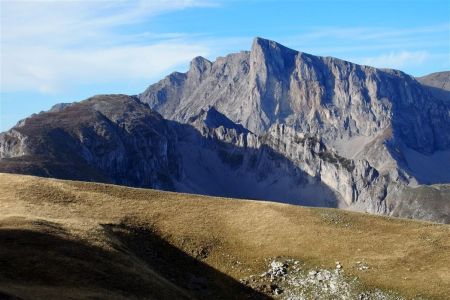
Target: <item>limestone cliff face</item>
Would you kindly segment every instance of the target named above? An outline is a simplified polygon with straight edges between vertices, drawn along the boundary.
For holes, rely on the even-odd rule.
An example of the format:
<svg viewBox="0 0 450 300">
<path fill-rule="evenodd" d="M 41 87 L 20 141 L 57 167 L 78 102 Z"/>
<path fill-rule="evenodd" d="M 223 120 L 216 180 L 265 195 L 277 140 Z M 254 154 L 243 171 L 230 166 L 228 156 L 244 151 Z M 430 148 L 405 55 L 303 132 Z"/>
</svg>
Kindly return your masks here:
<svg viewBox="0 0 450 300">
<path fill-rule="evenodd" d="M 325 145 L 319 137 L 301 132 L 283 124 L 274 124 L 262 135 L 257 135 L 249 131 L 241 130 L 235 126 L 230 126 L 229 121 L 224 121 L 222 125 L 216 121 L 214 128 L 207 125 L 211 114 L 218 119 L 223 119 L 216 110 L 212 108 L 208 111 L 203 111 L 200 115 L 193 118 L 191 124 L 203 137 L 212 141 L 209 147 L 215 150 L 220 142 L 235 146 L 232 150 L 227 152 L 238 153 L 242 156 L 240 163 L 234 163 L 235 173 L 242 173 L 246 176 L 250 177 L 259 172 L 259 166 L 252 166 L 246 162 L 251 161 L 250 156 L 261 156 L 261 153 L 269 149 L 275 153 L 271 158 L 272 165 L 263 171 L 268 174 L 277 173 L 279 168 L 286 170 L 293 169 L 302 170 L 290 174 L 292 182 L 306 182 L 310 185 L 320 183 L 333 192 L 333 196 L 327 195 L 322 201 L 328 200 L 340 207 L 351 207 L 362 201 L 367 202 L 359 207 L 366 211 L 378 213 L 388 213 L 384 200 L 389 182 L 387 178 L 383 176 L 365 160 L 351 160 L 343 157 Z M 293 191 L 304 189 L 304 184 L 294 184 L 289 188 Z M 317 185 L 315 198 L 320 198 L 322 187 Z M 289 197 L 288 201 L 294 201 L 293 197 Z"/>
<path fill-rule="evenodd" d="M 450 102 L 435 98 L 412 77 L 397 70 L 383 70 L 355 64 L 331 57 L 319 57 L 292 50 L 272 41 L 256 38 L 250 52 L 243 52 L 222 57 L 213 62 L 198 57 L 192 61 L 190 70 L 186 74 L 174 73 L 148 89 L 138 97 L 167 118 L 181 122 L 185 122 L 205 107 L 214 106 L 217 110 L 256 134 L 264 134 L 273 124 L 280 123 L 288 125 L 299 131 L 320 136 L 326 144 L 340 150 L 339 140 L 344 142 L 357 138 L 363 138 L 366 144 L 382 137 L 380 151 L 389 156 L 382 159 L 376 155 L 370 155 L 370 149 L 348 155 L 346 149 L 340 154 L 349 158 L 366 159 L 373 165 L 397 179 L 407 179 L 408 175 L 399 177 L 398 170 L 401 159 L 392 154 L 393 151 L 409 148 L 428 155 L 436 151 L 450 149 Z"/>
<path fill-rule="evenodd" d="M 384 191 L 387 185 L 386 180 L 365 160 L 350 160 L 340 156 L 334 151 L 326 147 L 323 143 L 313 136 L 308 136 L 284 125 L 274 125 L 265 136 L 265 143 L 270 147 L 281 153 L 303 170 L 311 176 L 319 179 L 328 186 L 339 193 L 346 205 L 350 206 L 354 203 L 366 198 L 371 200 L 377 208 L 369 208 L 373 212 L 386 212 L 386 208 L 380 204 L 386 195 Z"/>
</svg>

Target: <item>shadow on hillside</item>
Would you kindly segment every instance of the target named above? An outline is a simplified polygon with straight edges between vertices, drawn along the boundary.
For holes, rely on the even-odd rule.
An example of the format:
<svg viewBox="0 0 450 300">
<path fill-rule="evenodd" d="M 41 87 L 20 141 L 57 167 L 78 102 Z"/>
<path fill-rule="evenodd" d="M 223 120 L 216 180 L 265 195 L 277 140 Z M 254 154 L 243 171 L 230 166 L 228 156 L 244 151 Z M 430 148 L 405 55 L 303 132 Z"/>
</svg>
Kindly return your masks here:
<svg viewBox="0 0 450 300">
<path fill-rule="evenodd" d="M 124 224 L 104 224 L 103 226 L 108 233 L 118 239 L 125 248 L 118 247 L 117 251 L 131 251 L 134 255 L 140 259 L 152 270 L 179 287 L 187 291 L 196 298 L 201 299 L 271 299 L 271 298 L 252 289 L 202 262 L 201 259 L 205 259 L 208 255 L 208 251 L 204 248 L 194 250 L 197 254 L 197 259 L 180 250 L 163 239 L 151 228 L 131 226 Z"/>
<path fill-rule="evenodd" d="M 86 293 L 96 299 L 107 299 L 117 297 L 147 299 L 271 299 L 243 285 L 226 275 L 189 256 L 166 242 L 148 230 L 128 227 L 121 225 L 104 225 L 105 231 L 112 234 L 121 242 L 122 246 L 116 246 L 118 251 L 111 251 L 76 240 L 66 238 L 64 233 L 39 232 L 25 229 L 0 229 L 0 299 L 41 299 L 61 297 L 61 293 L 69 290 L 73 298 L 86 298 Z"/>
</svg>

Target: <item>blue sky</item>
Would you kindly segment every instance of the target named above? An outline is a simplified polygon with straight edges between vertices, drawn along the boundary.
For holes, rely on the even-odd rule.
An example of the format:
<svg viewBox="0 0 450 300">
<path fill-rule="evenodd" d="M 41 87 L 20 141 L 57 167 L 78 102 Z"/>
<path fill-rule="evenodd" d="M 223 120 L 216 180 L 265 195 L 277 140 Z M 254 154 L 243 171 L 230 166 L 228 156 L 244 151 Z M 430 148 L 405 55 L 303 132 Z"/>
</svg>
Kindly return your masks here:
<svg viewBox="0 0 450 300">
<path fill-rule="evenodd" d="M 416 76 L 438 71 L 450 70 L 450 0 L 398 0 L 384 1 L 368 0 L 264 1 L 212 0 L 86 1 L 19 1 L 0 0 L 1 18 L 0 131 L 7 130 L 19 120 L 33 113 L 48 109 L 55 103 L 81 100 L 95 94 L 108 93 L 136 94 L 173 71 L 186 71 L 191 58 L 201 55 L 213 60 L 217 57 L 242 50 L 249 50 L 253 37 L 258 36 L 275 40 L 289 47 L 316 55 L 333 56 L 362 64 L 399 69 Z"/>
</svg>

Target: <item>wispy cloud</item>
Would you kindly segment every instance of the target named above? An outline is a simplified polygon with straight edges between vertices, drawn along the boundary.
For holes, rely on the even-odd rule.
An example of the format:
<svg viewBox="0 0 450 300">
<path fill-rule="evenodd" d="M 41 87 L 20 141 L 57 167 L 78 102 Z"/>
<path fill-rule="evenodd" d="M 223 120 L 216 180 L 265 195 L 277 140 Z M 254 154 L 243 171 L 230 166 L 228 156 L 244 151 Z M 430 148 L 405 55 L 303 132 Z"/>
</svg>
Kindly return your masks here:
<svg viewBox="0 0 450 300">
<path fill-rule="evenodd" d="M 379 27 L 380 26 L 368 27 L 316 27 L 308 28 L 304 34 L 299 35 L 300 38 L 305 39 L 332 38 L 339 38 L 357 40 L 375 40 L 373 39 L 383 40 L 387 38 L 397 38 L 414 37 L 418 35 L 437 33 L 448 32 L 450 29 L 450 24 L 436 24 L 438 25 L 407 28 Z"/>
<path fill-rule="evenodd" d="M 2 84 L 7 91 L 36 90 L 42 93 L 49 93 L 56 92 L 60 89 L 68 87 L 73 83 L 80 84 L 108 82 L 116 82 L 122 80 L 133 80 L 145 78 L 152 79 L 170 69 L 188 61 L 197 55 L 207 55 L 209 50 L 202 45 L 186 44 L 168 41 L 151 45 L 137 46 L 119 46 L 103 49 L 62 50 L 43 47 L 32 47 L 7 50 L 4 56 L 8 58 L 1 67 L 5 70 L 2 79 Z"/>
<path fill-rule="evenodd" d="M 400 69 L 406 66 L 410 66 L 419 65 L 425 62 L 431 56 L 427 51 L 412 51 L 414 52 L 406 51 L 402 51 L 400 52 L 391 52 L 387 54 L 383 54 L 378 56 L 361 58 L 359 60 L 361 64 L 369 65 L 380 68 L 391 68 Z"/>
<path fill-rule="evenodd" d="M 326 56 L 335 56 L 362 64 L 372 65 L 376 67 L 397 68 L 411 70 L 418 66 L 425 65 L 431 61 L 436 62 L 440 60 L 443 67 L 450 66 L 450 61 L 448 55 L 443 57 L 440 53 L 444 51 L 450 52 L 450 45 L 447 40 L 441 37 L 446 34 L 450 37 L 450 23 L 444 23 L 431 26 L 412 27 L 408 28 L 384 27 L 320 27 L 304 28 L 301 33 L 287 38 L 286 42 L 290 45 L 303 51 Z"/>
<path fill-rule="evenodd" d="M 207 46 L 191 39 L 186 34 L 173 32 L 164 33 L 141 30 L 137 32 L 126 32 L 128 26 L 141 22 L 145 22 L 157 15 L 182 9 L 218 5 L 213 0 L 180 0 L 124 1 L 120 0 L 102 1 L 1 1 L 1 45 L 2 49 L 1 60 L 1 92 L 32 90 L 48 93 L 64 88 L 72 82 L 113 81 L 152 78 L 198 55 L 207 55 L 209 51 Z"/>
</svg>

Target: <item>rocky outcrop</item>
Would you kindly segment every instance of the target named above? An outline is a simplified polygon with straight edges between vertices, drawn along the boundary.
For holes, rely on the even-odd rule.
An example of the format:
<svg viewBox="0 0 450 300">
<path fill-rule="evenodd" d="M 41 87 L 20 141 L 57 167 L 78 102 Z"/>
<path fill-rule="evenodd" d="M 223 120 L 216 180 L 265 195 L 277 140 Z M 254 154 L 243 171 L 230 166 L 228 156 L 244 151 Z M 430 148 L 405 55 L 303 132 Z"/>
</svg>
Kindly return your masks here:
<svg viewBox="0 0 450 300">
<path fill-rule="evenodd" d="M 391 291 L 383 291 L 378 289 L 372 290 L 364 290 L 358 277 L 349 278 L 345 273 L 343 266 L 337 261 L 335 269 L 326 269 L 317 267 L 313 269 L 309 269 L 304 262 L 293 259 L 285 259 L 281 260 L 273 260 L 269 263 L 267 271 L 261 274 L 254 274 L 240 280 L 243 283 L 254 289 L 270 295 L 275 299 L 285 300 L 298 299 L 354 299 L 367 300 L 371 299 L 382 300 L 401 300 L 406 299 Z M 360 262 L 356 265 L 360 271 L 368 270 L 368 266 L 364 262 Z"/>
<path fill-rule="evenodd" d="M 350 160 L 340 156 L 333 150 L 328 148 L 316 137 L 312 136 L 308 136 L 284 125 L 274 125 L 263 138 L 268 146 L 282 154 L 312 177 L 318 178 L 329 187 L 338 192 L 346 204 L 350 206 L 357 202 L 369 200 L 370 204 L 366 207 L 366 211 L 381 213 L 386 213 L 387 209 L 384 205 L 383 201 L 386 195 L 387 179 L 379 174 L 377 170 L 370 165 L 366 160 Z"/>
<path fill-rule="evenodd" d="M 79 103 L 35 115 L 25 120 L 8 132 L 2 134 L 0 145 L 1 171 L 8 171 L 33 174 L 53 177 L 110 182 L 127 185 L 151 187 L 165 189 L 173 189 L 172 180 L 177 178 L 178 174 L 177 158 L 174 151 L 174 146 L 168 138 L 170 131 L 161 116 L 151 111 L 148 107 L 131 97 L 123 95 L 105 95 L 93 97 Z"/>
<path fill-rule="evenodd" d="M 295 201 L 296 198 L 315 197 L 316 204 L 341 207 L 351 207 L 356 203 L 365 202 L 364 211 L 379 213 L 388 213 L 384 200 L 388 183 L 387 177 L 383 176 L 365 160 L 350 160 L 341 156 L 332 149 L 328 149 L 319 137 L 299 132 L 294 129 L 283 124 L 275 124 L 262 135 L 257 135 L 248 131 L 236 130 L 237 125 L 230 126 L 227 121 L 228 127 L 222 126 L 214 127 L 208 126 L 207 118 L 200 116 L 218 114 L 213 108 L 208 112 L 203 112 L 198 116 L 192 118 L 192 124 L 199 133 L 210 142 L 202 147 L 212 149 L 217 152 L 217 148 L 221 141 L 224 145 L 218 153 L 232 153 L 235 157 L 240 156 L 240 161 L 233 160 L 233 169 L 236 177 L 254 177 L 259 178 L 255 184 L 266 185 L 261 187 L 255 186 L 255 190 L 267 190 L 267 177 L 275 173 L 274 182 L 278 183 L 284 174 L 289 174 L 291 184 L 287 187 L 294 195 L 284 197 L 284 201 L 291 201 L 298 204 L 306 203 L 299 200 Z M 254 198 L 262 198 L 253 193 L 247 192 L 247 197 Z M 328 189 L 334 193 L 333 197 L 329 194 L 323 195 L 323 191 Z M 301 194 L 302 190 L 311 189 L 311 195 Z M 276 188 L 277 184 L 269 183 L 270 190 Z M 238 182 L 233 184 L 233 189 L 239 186 Z M 224 194 L 228 196 L 240 196 L 233 194 Z M 214 180 L 222 181 L 218 177 Z M 193 140 L 189 143 L 196 144 Z M 226 165 L 220 169 L 226 169 Z M 219 120 L 224 117 L 220 115 Z M 267 191 L 266 196 L 271 193 Z"/>
<path fill-rule="evenodd" d="M 237 124 L 231 125 L 229 119 L 211 109 L 191 118 L 192 123 L 186 124 L 181 124 L 177 122 L 170 122 L 171 127 L 177 134 L 177 145 L 183 164 L 183 179 L 177 183 L 176 189 L 179 191 L 231 197 L 272 200 L 282 202 L 314 206 L 347 207 L 339 192 L 327 186 L 319 177 L 315 177 L 309 174 L 283 153 L 271 147 L 269 136 L 259 136 L 246 130 Z M 301 151 L 310 151 L 308 144 Z M 215 120 L 211 120 L 211 116 L 215 116 Z M 216 126 L 209 126 L 212 122 Z"/>
</svg>

